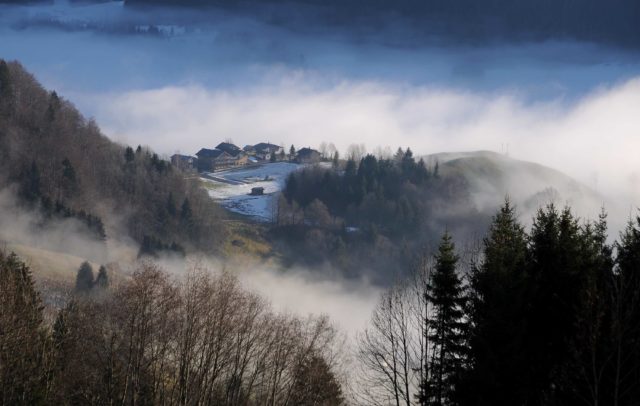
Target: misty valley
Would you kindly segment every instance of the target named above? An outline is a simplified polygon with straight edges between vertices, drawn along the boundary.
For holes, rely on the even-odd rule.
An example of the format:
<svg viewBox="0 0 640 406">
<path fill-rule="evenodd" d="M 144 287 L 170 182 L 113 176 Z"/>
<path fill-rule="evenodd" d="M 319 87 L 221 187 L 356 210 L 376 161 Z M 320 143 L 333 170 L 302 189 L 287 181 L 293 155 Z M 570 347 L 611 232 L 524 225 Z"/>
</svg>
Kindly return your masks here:
<svg viewBox="0 0 640 406">
<path fill-rule="evenodd" d="M 287 405 L 294 406 L 637 405 L 640 401 L 640 87 L 639 6 L 633 1 L 422 1 L 84 0 L 0 1 L 0 405 Z"/>
</svg>

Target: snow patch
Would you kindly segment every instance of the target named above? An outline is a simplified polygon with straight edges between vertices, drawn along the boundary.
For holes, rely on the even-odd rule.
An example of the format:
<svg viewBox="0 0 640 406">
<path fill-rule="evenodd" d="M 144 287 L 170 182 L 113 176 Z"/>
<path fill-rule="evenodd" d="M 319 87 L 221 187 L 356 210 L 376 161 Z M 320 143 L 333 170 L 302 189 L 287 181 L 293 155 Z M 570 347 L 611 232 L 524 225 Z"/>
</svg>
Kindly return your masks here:
<svg viewBox="0 0 640 406">
<path fill-rule="evenodd" d="M 264 164 L 259 166 L 215 172 L 201 178 L 204 182 L 211 183 L 213 188 L 209 190 L 209 195 L 227 209 L 233 212 L 249 216 L 259 221 L 267 222 L 272 220 L 272 210 L 278 192 L 282 190 L 289 174 L 302 166 L 300 164 L 286 162 Z M 264 195 L 256 196 L 250 195 L 251 188 L 259 186 L 264 188 Z"/>
</svg>

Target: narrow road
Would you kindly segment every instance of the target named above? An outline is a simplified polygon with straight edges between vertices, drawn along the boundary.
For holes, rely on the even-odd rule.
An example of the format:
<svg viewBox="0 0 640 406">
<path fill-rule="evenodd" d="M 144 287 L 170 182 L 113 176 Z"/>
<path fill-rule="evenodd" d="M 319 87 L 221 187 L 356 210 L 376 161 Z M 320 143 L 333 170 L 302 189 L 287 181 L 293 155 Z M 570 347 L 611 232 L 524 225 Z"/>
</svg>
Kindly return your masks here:
<svg viewBox="0 0 640 406">
<path fill-rule="evenodd" d="M 232 185 L 244 185 L 249 183 L 241 181 L 235 180 L 231 180 L 216 176 L 215 176 L 210 173 L 201 173 L 201 176 L 208 179 L 218 182 L 227 184 Z"/>
</svg>

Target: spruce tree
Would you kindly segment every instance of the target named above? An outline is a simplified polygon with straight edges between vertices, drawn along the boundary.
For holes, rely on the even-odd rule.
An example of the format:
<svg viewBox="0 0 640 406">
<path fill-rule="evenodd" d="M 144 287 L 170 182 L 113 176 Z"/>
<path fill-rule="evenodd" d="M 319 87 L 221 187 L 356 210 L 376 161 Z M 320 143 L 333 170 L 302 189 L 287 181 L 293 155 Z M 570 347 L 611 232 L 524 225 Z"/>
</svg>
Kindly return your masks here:
<svg viewBox="0 0 640 406">
<path fill-rule="evenodd" d="M 577 321 L 575 315 L 576 310 L 580 305 L 580 299 L 585 288 L 585 283 L 582 260 L 580 228 L 577 220 L 568 208 L 558 211 L 552 204 L 545 209 L 540 209 L 534 221 L 530 237 L 529 247 L 528 270 L 530 281 L 531 300 L 527 317 L 528 329 L 526 346 L 532 373 L 529 380 L 531 396 L 528 401 L 534 404 L 550 404 L 559 401 L 558 396 L 565 383 L 566 373 L 565 367 L 570 359 L 571 341 L 576 334 Z"/>
<path fill-rule="evenodd" d="M 81 265 L 77 272 L 75 290 L 81 293 L 85 292 L 89 292 L 93 286 L 94 278 L 93 269 L 89 262 L 85 261 Z"/>
<path fill-rule="evenodd" d="M 613 355 L 611 338 L 613 299 L 615 295 L 612 247 L 607 241 L 607 227 L 606 214 L 603 210 L 597 222 L 588 222 L 582 226 L 580 234 L 580 267 L 577 302 L 574 307 L 575 333 L 569 338 L 569 360 L 563 367 L 563 375 L 567 377 L 560 387 L 559 401 L 564 404 L 574 404 L 586 401 L 591 404 L 607 404 L 609 400 L 604 394 L 612 392 L 605 375 Z"/>
<path fill-rule="evenodd" d="M 432 323 L 429 327 L 429 339 L 432 345 L 432 356 L 429 374 L 428 382 L 421 384 L 428 389 L 423 391 L 426 395 L 426 400 L 422 400 L 422 404 L 437 405 L 449 405 L 455 403 L 455 387 L 462 374 L 465 356 L 464 332 L 465 328 L 464 316 L 465 300 L 461 279 L 457 272 L 457 265 L 459 258 L 455 253 L 455 246 L 449 233 L 444 233 L 438 251 L 435 257 L 436 264 L 431 277 L 428 299 L 433 309 Z"/>
<path fill-rule="evenodd" d="M 627 227 L 621 234 L 617 247 L 615 283 L 615 297 L 613 315 L 613 322 L 614 326 L 612 334 L 616 350 L 613 375 L 611 404 L 634 404 L 640 397 L 640 345 L 638 337 L 640 337 L 640 215 L 633 221 L 629 221 Z"/>
<path fill-rule="evenodd" d="M 133 162 L 135 159 L 135 154 L 132 148 L 128 146 L 127 148 L 126 146 L 124 157 L 125 155 L 125 161 L 128 163 Z"/>
<path fill-rule="evenodd" d="M 483 240 L 482 262 L 472 270 L 470 285 L 470 319 L 472 327 L 469 339 L 471 363 L 474 367 L 465 378 L 465 384 L 468 404 L 521 404 L 525 396 L 526 368 L 523 342 L 526 332 L 525 314 L 527 309 L 526 272 L 527 236 L 517 219 L 515 210 L 508 199 L 492 221 L 487 237 Z"/>
<path fill-rule="evenodd" d="M 95 282 L 95 286 L 99 288 L 104 289 L 108 288 L 109 284 L 109 280 L 107 270 L 105 266 L 100 266 Z"/>
</svg>

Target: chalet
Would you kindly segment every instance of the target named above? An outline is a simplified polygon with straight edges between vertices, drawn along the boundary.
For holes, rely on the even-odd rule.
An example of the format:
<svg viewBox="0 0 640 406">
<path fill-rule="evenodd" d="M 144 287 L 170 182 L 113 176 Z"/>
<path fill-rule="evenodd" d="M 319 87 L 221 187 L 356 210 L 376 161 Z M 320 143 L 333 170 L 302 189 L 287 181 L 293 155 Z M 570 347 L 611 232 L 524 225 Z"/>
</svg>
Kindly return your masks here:
<svg viewBox="0 0 640 406">
<path fill-rule="evenodd" d="M 316 163 L 320 161 L 320 153 L 317 151 L 307 147 L 308 148 L 303 148 L 298 151 L 296 157 L 296 162 L 306 164 L 311 163 Z"/>
<path fill-rule="evenodd" d="M 254 145 L 247 145 L 243 148 L 243 152 L 260 160 L 271 160 L 272 155 L 276 155 L 276 160 L 283 151 L 283 148 L 277 145 L 268 143 L 259 143 Z"/>
<path fill-rule="evenodd" d="M 184 171 L 191 171 L 196 169 L 198 160 L 196 157 L 185 155 L 177 154 L 171 155 L 171 161 L 172 165 Z"/>
<path fill-rule="evenodd" d="M 277 145 L 268 143 L 259 143 L 253 146 L 254 153 L 257 158 L 264 160 L 270 160 L 272 155 L 276 155 L 276 158 L 283 150 L 283 148 Z"/>
<path fill-rule="evenodd" d="M 197 152 L 196 155 L 198 159 L 197 164 L 197 168 L 199 172 L 206 172 L 213 171 L 220 166 L 220 164 L 232 158 L 222 150 L 216 149 L 209 149 L 203 148 Z M 227 166 L 226 164 L 221 166 Z"/>
<path fill-rule="evenodd" d="M 243 152 L 239 147 L 231 143 L 223 142 L 214 147 L 217 149 L 225 152 L 231 156 L 235 157 Z"/>
</svg>

